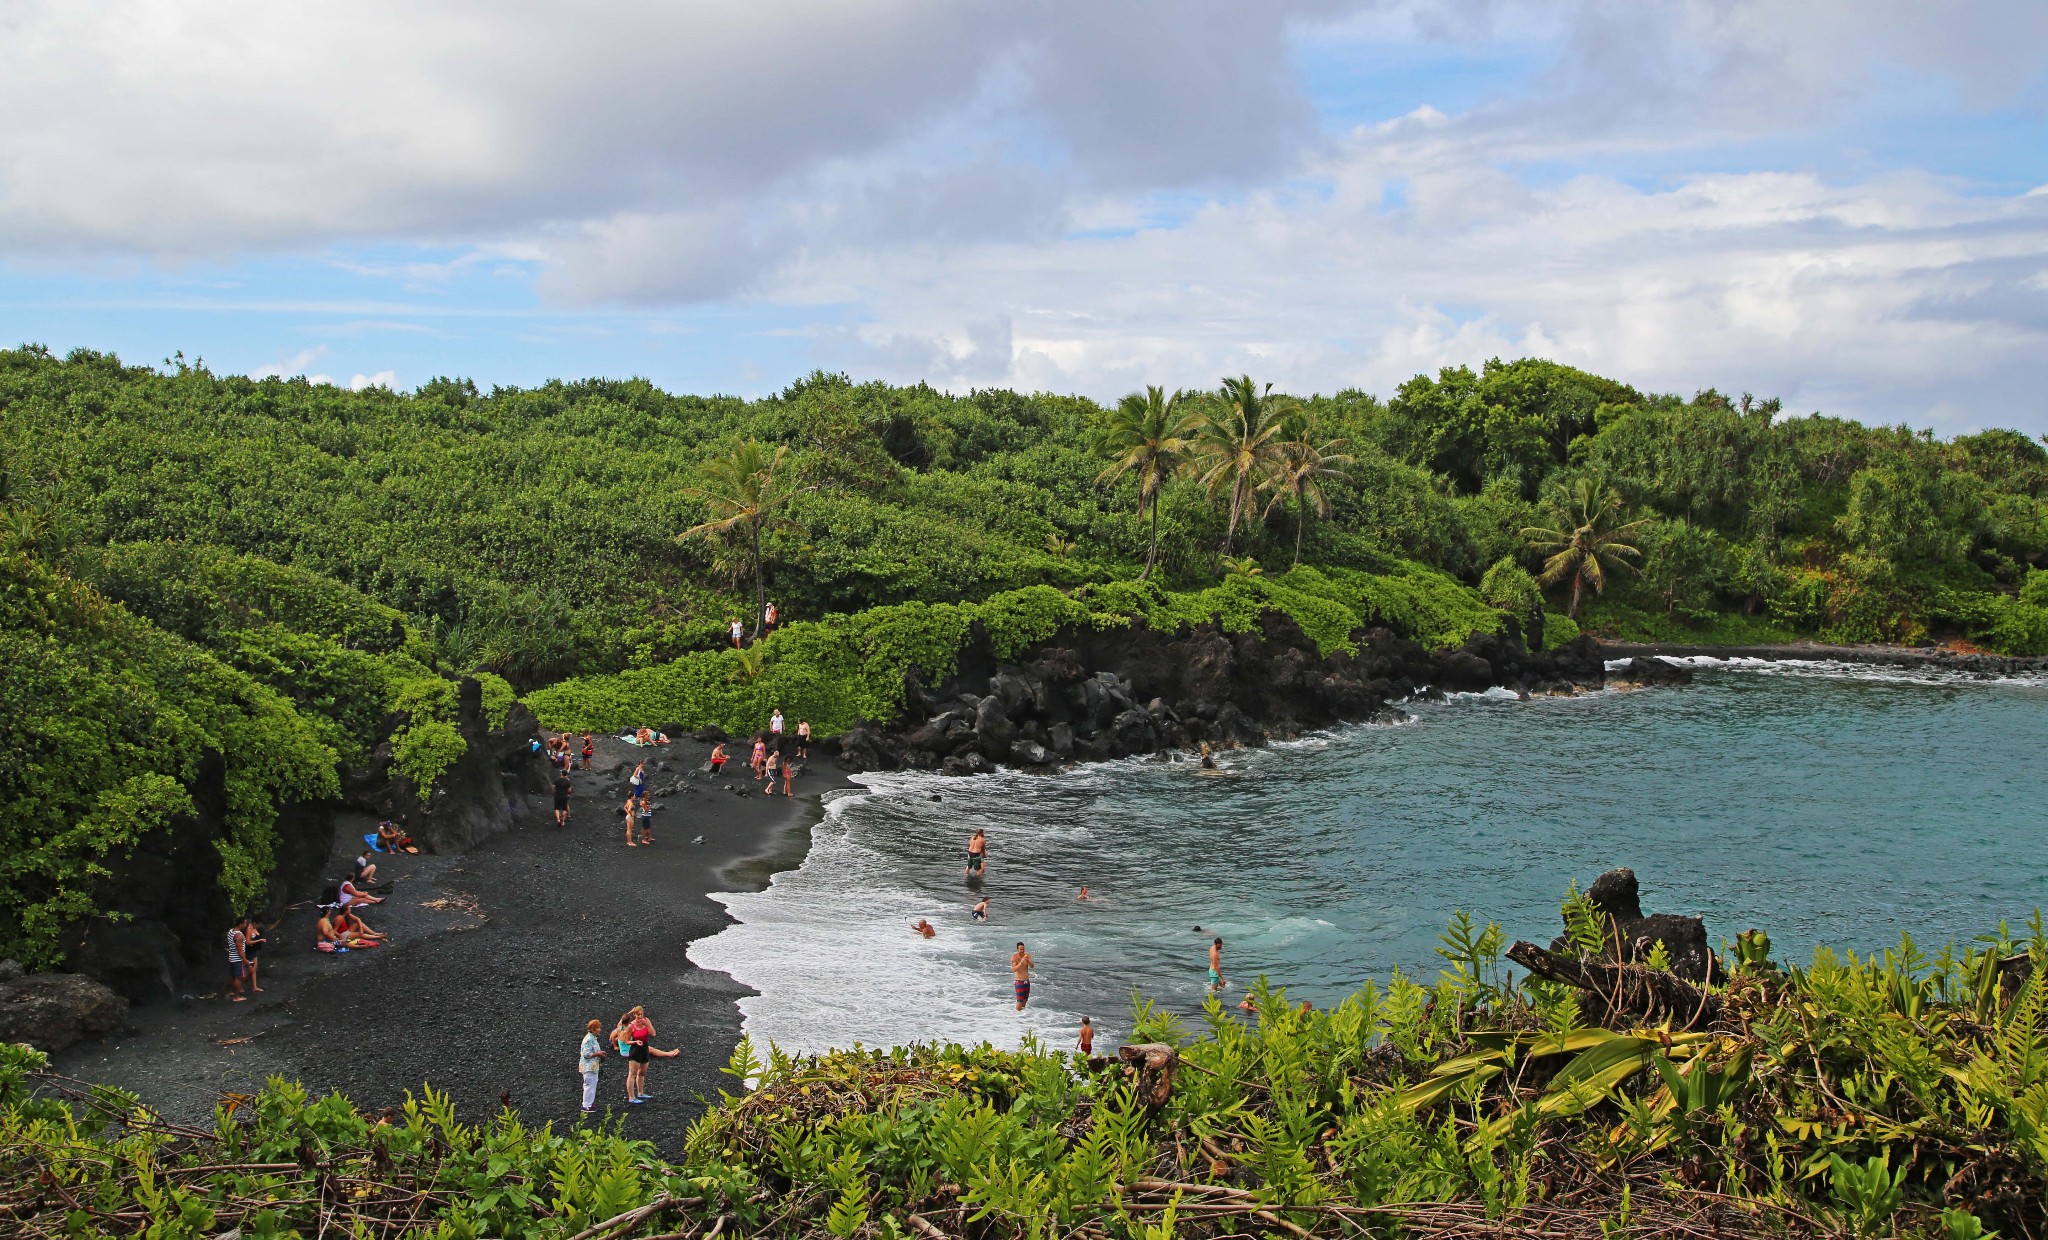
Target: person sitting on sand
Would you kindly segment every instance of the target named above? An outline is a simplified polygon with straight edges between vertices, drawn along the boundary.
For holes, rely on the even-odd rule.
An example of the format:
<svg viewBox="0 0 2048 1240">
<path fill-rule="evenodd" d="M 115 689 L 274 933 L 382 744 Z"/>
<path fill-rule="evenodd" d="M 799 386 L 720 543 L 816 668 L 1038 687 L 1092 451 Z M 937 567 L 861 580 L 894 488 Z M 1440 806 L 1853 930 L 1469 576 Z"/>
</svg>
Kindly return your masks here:
<svg viewBox="0 0 2048 1240">
<path fill-rule="evenodd" d="M 352 876 L 357 883 L 366 887 L 374 885 L 377 865 L 369 860 L 369 851 L 367 847 L 359 852 L 353 863 Z"/>
<path fill-rule="evenodd" d="M 387 851 L 417 855 L 419 850 L 410 836 L 395 821 L 387 820 L 380 823 L 377 834 L 379 845 Z"/>
<path fill-rule="evenodd" d="M 720 776 L 724 767 L 729 759 L 725 744 L 721 741 L 715 744 L 708 758 L 710 772 L 714 778 Z"/>
<path fill-rule="evenodd" d="M 346 950 L 367 945 L 370 941 L 355 931 L 343 913 L 324 910 L 316 923 L 316 949 L 325 952 Z"/>
<path fill-rule="evenodd" d="M 383 898 L 371 896 L 361 889 L 350 879 L 343 879 L 337 888 L 337 903 L 344 908 L 352 907 L 356 905 L 372 905 L 384 902 Z"/>
<path fill-rule="evenodd" d="M 923 938 L 929 939 L 935 936 L 936 930 L 926 918 L 921 917 L 911 928 Z"/>
<path fill-rule="evenodd" d="M 366 945 L 376 945 L 389 937 L 385 933 L 376 931 L 363 922 L 355 908 L 351 906 L 335 910 L 332 921 L 335 929 L 344 934 L 352 933 Z"/>
</svg>

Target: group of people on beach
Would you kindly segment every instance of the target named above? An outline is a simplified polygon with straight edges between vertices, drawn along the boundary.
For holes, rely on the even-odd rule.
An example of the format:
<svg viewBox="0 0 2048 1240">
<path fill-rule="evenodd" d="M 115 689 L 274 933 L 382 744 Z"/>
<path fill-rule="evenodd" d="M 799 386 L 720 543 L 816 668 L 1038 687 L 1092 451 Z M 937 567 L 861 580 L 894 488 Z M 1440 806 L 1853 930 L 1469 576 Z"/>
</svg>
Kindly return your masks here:
<svg viewBox="0 0 2048 1240">
<path fill-rule="evenodd" d="M 652 1058 L 676 1058 L 681 1052 L 679 1047 L 665 1050 L 652 1045 L 656 1031 L 643 1006 L 636 1005 L 620 1017 L 607 1038 L 601 1037 L 602 1023 L 597 1019 L 589 1020 L 579 1049 L 578 1068 L 582 1083 L 581 1110 L 584 1115 L 594 1115 L 603 1061 L 615 1052 L 626 1065 L 626 1100 L 629 1105 L 642 1105 L 654 1097 L 646 1090 L 646 1068 Z"/>
<path fill-rule="evenodd" d="M 378 854 L 417 854 L 419 849 L 397 821 L 384 820 L 373 835 L 365 836 L 364 847 L 356 856 L 351 872 L 323 892 L 317 907 L 319 914 L 315 926 L 315 948 L 328 954 L 381 946 L 389 936 L 372 928 L 362 919 L 362 909 L 383 903 L 385 898 L 371 893 L 381 884 L 377 883 L 378 864 L 372 857 Z"/>
</svg>

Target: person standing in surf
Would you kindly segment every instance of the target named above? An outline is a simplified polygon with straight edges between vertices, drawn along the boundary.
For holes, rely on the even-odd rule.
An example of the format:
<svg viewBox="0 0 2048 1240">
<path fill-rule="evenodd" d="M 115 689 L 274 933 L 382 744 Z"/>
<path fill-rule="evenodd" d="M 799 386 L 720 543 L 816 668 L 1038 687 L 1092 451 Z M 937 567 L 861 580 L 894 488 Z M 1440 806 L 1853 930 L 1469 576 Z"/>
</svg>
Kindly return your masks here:
<svg viewBox="0 0 2048 1240">
<path fill-rule="evenodd" d="M 1219 935 L 1213 939 L 1208 952 L 1208 988 L 1213 994 L 1227 988 L 1227 981 L 1220 972 L 1223 941 Z"/>
<path fill-rule="evenodd" d="M 987 858 L 987 842 L 984 829 L 976 829 L 968 845 L 965 873 L 968 878 L 975 879 L 984 877 Z"/>
<path fill-rule="evenodd" d="M 1083 1056 L 1092 1056 L 1092 1046 L 1095 1032 L 1090 1017 L 1083 1015 L 1077 1037 L 1076 1043 L 1079 1053 Z"/>
<path fill-rule="evenodd" d="M 1031 972 L 1035 963 L 1022 941 L 1017 943 L 1010 962 L 1014 978 L 1015 1010 L 1020 1012 L 1025 1009 L 1030 997 L 1031 989 Z"/>
</svg>

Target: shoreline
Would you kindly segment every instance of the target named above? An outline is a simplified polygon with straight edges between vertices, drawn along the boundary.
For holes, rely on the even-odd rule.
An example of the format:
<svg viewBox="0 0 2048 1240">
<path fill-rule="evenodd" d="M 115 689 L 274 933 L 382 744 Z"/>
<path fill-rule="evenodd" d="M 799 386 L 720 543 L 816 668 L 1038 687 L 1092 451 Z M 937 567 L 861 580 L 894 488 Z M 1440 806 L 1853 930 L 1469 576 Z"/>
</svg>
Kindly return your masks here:
<svg viewBox="0 0 2048 1240">
<path fill-rule="evenodd" d="M 1611 659 L 1635 657 L 1680 657 L 1743 658 L 1770 661 L 1828 661 L 1889 667 L 1945 669 L 1993 676 L 2048 672 L 2048 656 L 2011 656 L 1937 648 L 1875 645 L 1832 645 L 1810 642 L 1779 644 L 1724 646 L 1681 643 L 1639 643 L 1602 641 L 1596 639 L 1604 656 Z"/>
<path fill-rule="evenodd" d="M 710 746 L 687 739 L 649 752 L 600 736 L 593 772 L 573 772 L 572 825 L 556 830 L 548 795 L 525 798 L 511 827 L 459 853 L 378 858 L 384 903 L 366 911 L 366 921 L 393 939 L 387 946 L 332 957 L 310 949 L 312 913 L 302 900 L 269 935 L 263 962 L 264 993 L 241 1005 L 225 1000 L 225 976 L 189 978 L 179 999 L 133 1009 L 128 1031 L 57 1054 L 52 1066 L 64 1075 L 130 1089 L 169 1118 L 205 1122 L 223 1093 L 252 1093 L 271 1074 L 298 1080 L 315 1093 L 342 1092 L 367 1110 L 400 1105 L 424 1083 L 450 1095 L 465 1123 L 485 1119 L 508 1101 L 531 1123 L 579 1121 L 574 1057 L 586 1018 L 610 1025 L 625 1008 L 644 1003 L 659 1030 L 656 1044 L 683 1054 L 650 1065 L 651 1103 L 626 1107 L 617 1057 L 606 1060 L 595 1119 L 621 1122 L 628 1137 L 678 1143 L 708 1098 L 733 1083 L 721 1073 L 740 1035 L 739 999 L 753 992 L 723 973 L 700 969 L 686 958 L 688 945 L 734 922 L 710 893 L 760 887 L 803 860 L 827 790 L 854 787 L 818 748 L 792 801 L 731 793 L 700 773 L 692 791 L 661 795 L 683 772 L 700 766 Z M 657 798 L 655 846 L 625 852 L 617 812 L 632 763 L 645 756 Z M 326 876 L 344 872 L 370 819 L 343 813 Z"/>
</svg>

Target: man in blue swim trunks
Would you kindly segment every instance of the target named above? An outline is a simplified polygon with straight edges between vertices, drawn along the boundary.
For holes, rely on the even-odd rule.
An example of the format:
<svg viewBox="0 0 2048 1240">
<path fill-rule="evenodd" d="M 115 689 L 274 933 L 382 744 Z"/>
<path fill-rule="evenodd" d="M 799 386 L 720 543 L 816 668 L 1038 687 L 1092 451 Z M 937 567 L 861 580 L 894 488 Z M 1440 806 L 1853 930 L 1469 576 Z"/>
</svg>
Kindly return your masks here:
<svg viewBox="0 0 2048 1240">
<path fill-rule="evenodd" d="M 1017 1011 L 1022 1011 L 1029 1001 L 1031 986 L 1030 974 L 1034 965 L 1033 959 L 1026 949 L 1025 944 L 1021 941 L 1017 943 L 1010 962 L 1014 977 L 1015 1006 Z"/>
</svg>

